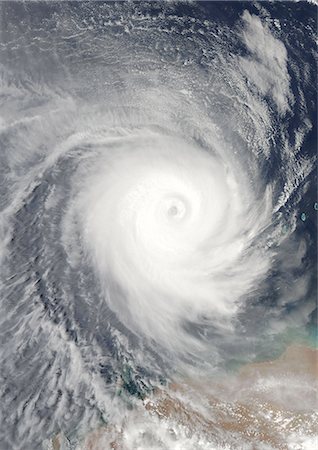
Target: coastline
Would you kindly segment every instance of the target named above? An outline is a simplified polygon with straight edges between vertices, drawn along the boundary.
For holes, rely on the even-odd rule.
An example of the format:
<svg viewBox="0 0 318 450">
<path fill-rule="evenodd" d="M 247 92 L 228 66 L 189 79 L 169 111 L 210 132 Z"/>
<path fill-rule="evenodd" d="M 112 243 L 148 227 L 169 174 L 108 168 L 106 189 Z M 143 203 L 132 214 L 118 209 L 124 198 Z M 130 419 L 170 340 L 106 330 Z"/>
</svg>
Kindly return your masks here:
<svg viewBox="0 0 318 450">
<path fill-rule="evenodd" d="M 235 442 L 240 442 L 249 449 L 258 449 L 260 444 L 269 449 L 281 450 L 300 449 L 318 448 L 318 414 L 317 410 L 318 388 L 318 350 L 306 346 L 293 344 L 287 348 L 278 359 L 247 364 L 241 367 L 236 374 L 217 381 L 207 380 L 179 380 L 162 389 L 157 389 L 152 396 L 143 400 L 144 420 L 162 423 L 183 429 L 190 439 L 198 433 L 207 442 L 216 442 L 219 448 L 235 449 Z M 126 450 L 125 441 L 125 428 L 120 429 L 118 426 L 108 425 L 96 429 L 87 434 L 81 444 L 67 447 L 63 435 L 56 435 L 51 442 L 51 450 L 63 450 L 67 448 L 79 450 L 104 450 L 108 448 L 118 450 Z"/>
</svg>

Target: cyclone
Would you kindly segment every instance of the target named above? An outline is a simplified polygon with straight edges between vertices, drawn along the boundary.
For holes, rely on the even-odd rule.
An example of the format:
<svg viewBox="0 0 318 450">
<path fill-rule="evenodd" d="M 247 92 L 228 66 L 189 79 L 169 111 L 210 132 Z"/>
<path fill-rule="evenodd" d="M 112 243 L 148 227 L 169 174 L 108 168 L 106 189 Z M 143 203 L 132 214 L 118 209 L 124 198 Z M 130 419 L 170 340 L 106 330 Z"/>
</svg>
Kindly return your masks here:
<svg viewBox="0 0 318 450">
<path fill-rule="evenodd" d="M 180 326 L 186 320 L 196 321 L 203 313 L 215 319 L 219 316 L 224 326 L 227 318 L 235 314 L 239 298 L 260 275 L 266 273 L 270 256 L 264 253 L 256 268 L 255 264 L 263 250 L 252 246 L 253 239 L 258 232 L 268 224 L 270 199 L 264 194 L 261 200 L 264 210 L 257 216 L 249 213 L 250 204 L 256 201 L 244 178 L 235 173 L 226 160 L 226 154 L 221 157 L 199 147 L 196 143 L 165 134 L 163 130 L 153 131 L 147 129 L 114 138 L 108 137 L 98 159 L 99 168 L 93 167 L 85 182 L 75 186 L 77 191 L 64 226 L 69 230 L 77 221 L 85 250 L 102 283 L 107 301 L 125 323 L 136 331 L 140 330 L 157 341 L 166 341 L 166 345 L 176 348 L 179 340 L 183 338 L 183 345 L 188 342 Z M 121 302 L 108 284 L 112 279 L 116 286 L 124 292 Z M 106 147 L 112 143 L 111 154 Z M 229 284 L 229 272 L 234 276 Z M 235 293 L 231 292 L 235 284 Z"/>
<path fill-rule="evenodd" d="M 0 116 L 0 218 L 1 362 L 1 410 L 0 449 L 93 449 L 188 449 L 311 448 L 314 425 L 313 341 L 317 287 L 316 264 L 316 79 L 314 68 L 315 6 L 309 3 L 147 2 L 3 2 L 0 7 L 1 24 L 0 41 L 1 101 Z"/>
</svg>

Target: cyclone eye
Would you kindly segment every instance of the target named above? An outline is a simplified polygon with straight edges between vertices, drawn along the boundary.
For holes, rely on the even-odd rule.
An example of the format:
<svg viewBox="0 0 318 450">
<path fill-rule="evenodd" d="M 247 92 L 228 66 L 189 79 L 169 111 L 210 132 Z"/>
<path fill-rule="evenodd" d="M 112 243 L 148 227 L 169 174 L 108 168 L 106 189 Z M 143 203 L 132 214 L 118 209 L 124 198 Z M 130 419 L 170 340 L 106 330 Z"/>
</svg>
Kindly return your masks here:
<svg viewBox="0 0 318 450">
<path fill-rule="evenodd" d="M 256 448 L 318 449 L 315 440 L 315 353 L 314 341 L 317 282 L 316 185 L 316 9 L 317 0 L 302 2 L 224 2 L 150 1 L 22 2 L 0 2 L 0 94 L 0 163 L 0 329 L 1 393 L 0 449 L 137 449 L 202 450 Z"/>
<path fill-rule="evenodd" d="M 169 216 L 173 216 L 172 217 L 177 215 L 179 212 L 179 211 L 176 205 L 172 205 L 169 209 L 168 212 Z"/>
<path fill-rule="evenodd" d="M 168 220 L 174 220 L 172 221 L 180 220 L 184 218 L 187 212 L 187 207 L 184 200 L 177 198 L 171 198 L 173 199 L 168 199 L 166 209 L 167 207 L 166 213 Z"/>
</svg>

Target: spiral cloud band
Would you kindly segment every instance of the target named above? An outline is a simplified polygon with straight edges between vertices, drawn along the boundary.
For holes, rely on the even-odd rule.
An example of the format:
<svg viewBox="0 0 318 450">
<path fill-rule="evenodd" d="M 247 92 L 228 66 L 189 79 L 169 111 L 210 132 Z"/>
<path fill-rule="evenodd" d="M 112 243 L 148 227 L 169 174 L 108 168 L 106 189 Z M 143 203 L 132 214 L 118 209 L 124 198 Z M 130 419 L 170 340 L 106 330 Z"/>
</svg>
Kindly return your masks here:
<svg viewBox="0 0 318 450">
<path fill-rule="evenodd" d="M 1 90 L 0 129 L 0 293 L 1 379 L 1 409 L 0 448 L 31 450 L 43 449 L 43 442 L 59 442 L 60 448 L 78 450 L 88 432 L 104 427 L 110 441 L 101 448 L 128 449 L 225 449 L 257 448 L 248 424 L 243 440 L 228 430 L 242 419 L 233 418 L 221 428 L 235 395 L 243 405 L 249 391 L 251 410 L 244 409 L 249 425 L 249 414 L 260 414 L 253 401 L 256 397 L 268 405 L 279 387 L 249 379 L 248 389 L 238 374 L 233 389 L 217 384 L 240 366 L 256 360 L 276 359 L 295 334 L 305 335 L 312 325 L 315 306 L 314 235 L 312 202 L 316 156 L 313 151 L 315 78 L 311 69 L 315 26 L 305 6 L 276 3 L 212 2 L 6 2 L 0 4 L 0 86 Z M 306 385 L 294 380 L 284 408 L 295 408 L 295 399 Z M 157 421 L 150 399 L 160 392 L 168 396 Z M 292 14 L 300 7 L 309 25 L 301 25 Z M 272 421 L 274 410 L 263 414 L 259 421 Z M 187 403 L 197 412 L 182 414 Z M 215 402 L 218 395 L 224 399 L 225 409 Z M 184 423 L 174 419 L 181 415 L 190 419 Z M 311 408 L 313 396 L 303 408 Z M 178 388 L 185 383 L 186 393 Z"/>
<path fill-rule="evenodd" d="M 172 343 L 175 348 L 185 342 L 181 330 L 182 322 L 197 319 L 204 314 L 214 319 L 234 316 L 239 299 L 260 276 L 265 274 L 269 264 L 269 256 L 252 244 L 255 237 L 268 223 L 270 215 L 270 200 L 264 195 L 261 201 L 263 212 L 251 214 L 251 205 L 256 201 L 255 196 L 240 174 L 235 173 L 224 155 L 211 154 L 197 144 L 163 132 L 144 129 L 137 132 L 124 132 L 107 138 L 101 145 L 97 168 L 93 168 L 73 200 L 69 219 L 78 222 L 85 249 L 95 268 L 104 289 L 105 297 L 110 306 L 124 322 L 136 332 L 141 331 L 160 342 Z M 118 287 L 123 293 L 121 301 L 116 294 Z"/>
</svg>

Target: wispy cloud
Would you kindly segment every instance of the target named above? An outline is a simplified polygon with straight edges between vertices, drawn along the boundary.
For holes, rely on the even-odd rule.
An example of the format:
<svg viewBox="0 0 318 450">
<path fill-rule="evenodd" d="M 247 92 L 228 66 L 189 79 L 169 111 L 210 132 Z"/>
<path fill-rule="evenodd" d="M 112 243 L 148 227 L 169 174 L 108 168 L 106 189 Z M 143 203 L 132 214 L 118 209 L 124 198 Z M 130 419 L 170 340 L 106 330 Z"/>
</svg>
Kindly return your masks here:
<svg viewBox="0 0 318 450">
<path fill-rule="evenodd" d="M 275 103 L 280 113 L 286 113 L 288 110 L 293 99 L 290 89 L 290 79 L 287 67 L 287 51 L 284 44 L 280 40 L 273 36 L 268 26 L 261 21 L 259 17 L 252 15 L 246 10 L 242 17 L 244 26 L 241 34 L 241 38 L 249 53 L 247 56 L 239 58 L 239 64 L 248 81 L 252 83 L 262 95 L 269 95 Z"/>
</svg>

